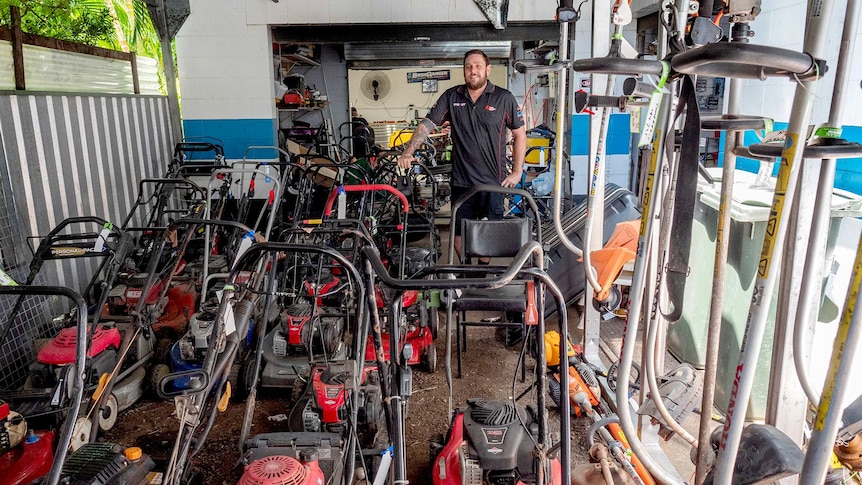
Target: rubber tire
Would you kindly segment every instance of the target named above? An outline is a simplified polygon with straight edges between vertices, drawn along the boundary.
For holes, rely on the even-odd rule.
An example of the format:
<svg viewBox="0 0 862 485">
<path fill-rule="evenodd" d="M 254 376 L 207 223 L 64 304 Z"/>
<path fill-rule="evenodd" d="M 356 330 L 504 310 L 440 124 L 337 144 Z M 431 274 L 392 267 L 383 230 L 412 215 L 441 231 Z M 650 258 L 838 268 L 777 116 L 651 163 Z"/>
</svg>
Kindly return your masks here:
<svg viewBox="0 0 862 485">
<path fill-rule="evenodd" d="M 241 364 L 234 363 L 232 367 L 229 380 L 231 381 L 233 396 L 237 402 L 241 402 L 245 400 L 250 393 L 250 385 L 253 380 L 254 360 L 245 358 Z"/>
<path fill-rule="evenodd" d="M 439 312 L 439 308 L 435 307 L 429 307 L 429 326 L 433 339 L 437 339 L 439 328 L 439 319 L 440 321 Z"/>
<path fill-rule="evenodd" d="M 172 339 L 164 338 L 159 338 L 154 349 L 153 357 L 153 361 L 157 364 L 168 364 L 171 346 L 176 342 Z"/>
<path fill-rule="evenodd" d="M 110 431 L 116 424 L 118 416 L 118 400 L 114 394 L 110 394 L 106 400 L 104 406 L 98 416 L 98 422 L 99 430 L 103 432 Z"/>
<path fill-rule="evenodd" d="M 423 370 L 431 374 L 432 374 L 436 371 L 437 361 L 437 354 L 436 347 L 432 342 L 426 349 L 426 353 L 422 360 L 423 360 Z"/>
<path fill-rule="evenodd" d="M 150 371 L 149 381 L 150 387 L 152 391 L 154 396 L 159 396 L 158 391 L 158 387 L 160 380 L 172 372 L 171 371 L 168 365 L 160 363 L 153 366 Z"/>
</svg>

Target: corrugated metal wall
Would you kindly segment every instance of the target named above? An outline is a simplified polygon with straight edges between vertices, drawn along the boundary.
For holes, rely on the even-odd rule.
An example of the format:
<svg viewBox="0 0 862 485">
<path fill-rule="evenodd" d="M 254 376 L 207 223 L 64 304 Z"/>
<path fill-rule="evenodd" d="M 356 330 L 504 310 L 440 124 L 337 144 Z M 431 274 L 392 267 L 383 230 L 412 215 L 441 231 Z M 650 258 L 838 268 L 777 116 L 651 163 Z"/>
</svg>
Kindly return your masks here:
<svg viewBox="0 0 862 485">
<path fill-rule="evenodd" d="M 19 226 L 17 232 L 0 227 L 0 234 L 19 234 L 13 241 L 5 240 L 7 248 L 0 256 L 0 265 L 22 280 L 32 255 L 22 240 L 28 236 L 44 235 L 67 217 L 93 215 L 119 225 L 130 210 L 137 192 L 137 183 L 141 178 L 162 176 L 166 171 L 175 138 L 170 132 L 167 98 L 159 96 L 37 95 L 0 95 L 0 182 L 7 188 L 7 219 Z M 50 262 L 45 265 L 47 280 L 80 290 L 84 289 L 95 267 L 89 260 L 74 260 L 61 263 Z M 14 245 L 16 249 L 9 252 L 8 244 Z"/>
</svg>

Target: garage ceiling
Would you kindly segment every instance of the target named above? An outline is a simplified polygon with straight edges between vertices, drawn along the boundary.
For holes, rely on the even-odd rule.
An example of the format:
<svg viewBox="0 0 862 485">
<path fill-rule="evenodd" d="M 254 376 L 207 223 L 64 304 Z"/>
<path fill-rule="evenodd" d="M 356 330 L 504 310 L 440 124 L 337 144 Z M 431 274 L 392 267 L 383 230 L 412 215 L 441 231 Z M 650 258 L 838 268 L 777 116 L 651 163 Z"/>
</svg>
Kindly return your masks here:
<svg viewBox="0 0 862 485">
<path fill-rule="evenodd" d="M 436 42 L 471 41 L 530 41 L 553 40 L 559 38 L 559 24 L 553 21 L 540 22 L 508 22 L 506 29 L 497 30 L 487 23 L 453 23 L 442 26 L 438 24 L 365 24 L 343 25 L 290 25 L 273 27 L 273 41 L 279 43 L 332 43 L 336 44 L 366 42 L 384 42 L 388 43 L 407 42 L 415 42 L 417 38 Z"/>
<path fill-rule="evenodd" d="M 511 53 L 512 41 L 496 41 L 474 42 L 459 41 L 453 42 L 428 42 L 403 42 L 396 45 L 389 43 L 349 43 L 344 45 L 344 58 L 348 61 L 375 61 L 383 59 L 394 60 L 418 60 L 431 59 L 443 61 L 448 60 L 460 63 L 463 58 L 465 52 L 474 49 L 482 49 L 491 59 L 508 59 Z"/>
</svg>

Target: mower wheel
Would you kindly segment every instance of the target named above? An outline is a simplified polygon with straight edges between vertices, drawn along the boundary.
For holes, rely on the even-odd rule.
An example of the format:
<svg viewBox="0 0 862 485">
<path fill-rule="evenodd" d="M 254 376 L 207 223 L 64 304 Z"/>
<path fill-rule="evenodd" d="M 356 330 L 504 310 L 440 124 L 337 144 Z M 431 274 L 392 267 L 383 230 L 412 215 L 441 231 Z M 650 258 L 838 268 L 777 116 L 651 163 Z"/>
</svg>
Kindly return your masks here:
<svg viewBox="0 0 862 485">
<path fill-rule="evenodd" d="M 437 434 L 430 440 L 429 445 L 429 464 L 432 469 L 435 461 L 439 454 L 445 446 L 445 438 L 443 434 Z"/>
<path fill-rule="evenodd" d="M 435 372 L 437 363 L 437 354 L 435 345 L 432 342 L 426 349 L 426 353 L 423 359 L 423 367 L 425 371 L 432 374 Z"/>
<path fill-rule="evenodd" d="M 114 394 L 110 394 L 106 400 L 104 405 L 98 417 L 98 421 L 99 429 L 105 432 L 111 430 L 115 425 L 117 421 L 118 411 L 118 402 L 117 398 Z"/>
<path fill-rule="evenodd" d="M 439 324 L 439 309 L 435 307 L 428 308 L 429 314 L 429 326 L 432 336 L 432 338 L 436 339 L 438 334 Z"/>
<path fill-rule="evenodd" d="M 160 364 L 165 364 L 169 361 L 170 349 L 175 340 L 167 338 L 158 338 L 154 351 L 153 358 L 155 363 Z"/>
<path fill-rule="evenodd" d="M 253 359 L 243 359 L 243 362 L 236 362 L 232 365 L 229 377 L 232 388 L 232 394 L 238 402 L 244 401 L 250 392 L 250 386 L 253 380 L 254 364 Z"/>
<path fill-rule="evenodd" d="M 77 419 L 73 429 L 73 433 L 70 445 L 72 451 L 76 451 L 85 444 L 89 442 L 92 426 L 91 421 L 87 418 L 82 416 Z"/>
<path fill-rule="evenodd" d="M 154 394 L 154 395 L 158 396 L 159 382 L 166 376 L 171 373 L 171 371 L 168 365 L 160 363 L 153 366 L 150 372 L 150 386 Z"/>
</svg>

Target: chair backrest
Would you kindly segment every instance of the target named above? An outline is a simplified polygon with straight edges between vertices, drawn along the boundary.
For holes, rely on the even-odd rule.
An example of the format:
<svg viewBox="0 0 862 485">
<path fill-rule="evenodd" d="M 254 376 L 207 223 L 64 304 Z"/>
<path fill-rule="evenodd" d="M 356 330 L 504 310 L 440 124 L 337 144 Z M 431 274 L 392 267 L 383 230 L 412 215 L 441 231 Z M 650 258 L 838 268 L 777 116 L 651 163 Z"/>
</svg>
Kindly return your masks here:
<svg viewBox="0 0 862 485">
<path fill-rule="evenodd" d="M 527 218 L 513 218 L 500 220 L 474 220 L 466 219 L 462 220 L 462 253 L 464 257 L 514 257 L 520 249 L 532 239 L 532 220 Z"/>
<path fill-rule="evenodd" d="M 461 257 L 464 261 L 471 256 L 484 257 L 514 257 L 522 246 L 533 239 L 542 244 L 542 236 L 541 217 L 536 204 L 530 193 L 522 189 L 490 185 L 478 185 L 472 187 L 457 200 L 452 200 L 450 220 L 450 234 L 455 234 L 456 215 L 464 202 L 479 192 L 490 192 L 522 197 L 522 205 L 528 209 L 518 217 L 499 220 L 480 220 L 462 219 L 462 251 Z M 449 248 L 449 264 L 455 264 L 454 238 L 450 237 Z"/>
</svg>

